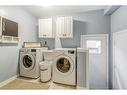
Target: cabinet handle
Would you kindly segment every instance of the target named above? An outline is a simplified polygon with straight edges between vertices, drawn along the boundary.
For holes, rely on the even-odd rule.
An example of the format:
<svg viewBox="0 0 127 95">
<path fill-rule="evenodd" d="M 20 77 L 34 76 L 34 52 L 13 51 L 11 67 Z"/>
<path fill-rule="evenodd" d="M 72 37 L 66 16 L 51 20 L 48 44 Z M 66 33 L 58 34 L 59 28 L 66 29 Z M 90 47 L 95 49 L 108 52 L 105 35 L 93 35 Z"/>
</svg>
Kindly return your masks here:
<svg viewBox="0 0 127 95">
<path fill-rule="evenodd" d="M 63 34 L 63 36 L 66 36 L 66 34 Z"/>
</svg>

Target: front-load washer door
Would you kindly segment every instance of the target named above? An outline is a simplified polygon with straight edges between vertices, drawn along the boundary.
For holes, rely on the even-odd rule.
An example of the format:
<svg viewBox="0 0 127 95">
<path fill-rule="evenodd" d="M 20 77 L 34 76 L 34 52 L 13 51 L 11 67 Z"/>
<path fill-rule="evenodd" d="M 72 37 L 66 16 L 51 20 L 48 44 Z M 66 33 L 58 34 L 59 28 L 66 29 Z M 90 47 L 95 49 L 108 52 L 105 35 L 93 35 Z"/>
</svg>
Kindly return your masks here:
<svg viewBox="0 0 127 95">
<path fill-rule="evenodd" d="M 54 69 L 55 69 L 57 73 L 64 75 L 69 75 L 73 72 L 74 66 L 73 60 L 68 56 L 64 55 L 59 55 L 61 56 L 57 56 L 55 60 Z"/>
<path fill-rule="evenodd" d="M 22 64 L 21 64 L 24 69 L 25 70 L 29 71 L 33 69 L 35 65 L 35 59 L 33 55 L 29 54 L 24 54 L 22 57 Z"/>
</svg>

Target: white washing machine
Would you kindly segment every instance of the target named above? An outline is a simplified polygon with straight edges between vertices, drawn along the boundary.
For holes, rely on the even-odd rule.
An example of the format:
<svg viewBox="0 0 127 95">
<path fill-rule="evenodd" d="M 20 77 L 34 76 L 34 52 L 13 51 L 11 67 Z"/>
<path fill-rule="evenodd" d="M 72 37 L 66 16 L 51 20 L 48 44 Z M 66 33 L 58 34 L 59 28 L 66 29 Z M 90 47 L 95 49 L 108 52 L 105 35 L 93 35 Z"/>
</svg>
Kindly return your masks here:
<svg viewBox="0 0 127 95">
<path fill-rule="evenodd" d="M 54 51 L 53 66 L 53 82 L 64 84 L 71 85 L 76 85 L 76 49 L 74 48 L 58 48 L 60 49 L 55 49 Z"/>
<path fill-rule="evenodd" d="M 20 49 L 20 76 L 22 76 L 32 78 L 38 78 L 39 76 L 39 62 L 43 61 L 42 60 L 42 54 L 43 50 L 47 49 L 45 48 L 46 49 L 40 48 L 24 48 Z"/>
</svg>

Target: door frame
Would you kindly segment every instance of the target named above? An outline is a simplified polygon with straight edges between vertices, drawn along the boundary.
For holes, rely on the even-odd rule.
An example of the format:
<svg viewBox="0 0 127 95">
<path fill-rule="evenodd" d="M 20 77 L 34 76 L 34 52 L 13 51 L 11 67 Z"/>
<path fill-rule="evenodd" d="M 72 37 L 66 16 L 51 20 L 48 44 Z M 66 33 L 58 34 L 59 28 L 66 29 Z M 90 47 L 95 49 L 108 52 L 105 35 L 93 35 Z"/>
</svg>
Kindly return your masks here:
<svg viewBox="0 0 127 95">
<path fill-rule="evenodd" d="M 106 61 L 107 67 L 107 73 L 106 71 L 107 75 L 107 87 L 106 87 L 108 90 L 109 86 L 109 34 L 89 34 L 87 35 L 81 35 L 82 38 L 82 36 L 87 37 L 106 37 L 107 41 L 106 40 L 107 44 L 106 42 L 107 46 L 106 48 L 107 52 L 107 57 L 106 55 L 107 59 L 107 63 Z M 81 47 L 81 42 L 80 44 Z M 80 40 L 81 41 L 81 37 Z"/>
</svg>

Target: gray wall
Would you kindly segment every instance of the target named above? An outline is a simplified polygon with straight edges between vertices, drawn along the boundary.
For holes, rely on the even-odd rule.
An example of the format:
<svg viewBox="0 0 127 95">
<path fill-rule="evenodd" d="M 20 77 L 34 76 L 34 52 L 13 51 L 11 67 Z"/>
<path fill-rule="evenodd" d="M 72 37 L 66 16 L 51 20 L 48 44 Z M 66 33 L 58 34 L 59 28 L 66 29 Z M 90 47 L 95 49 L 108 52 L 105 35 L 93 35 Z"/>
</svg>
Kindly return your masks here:
<svg viewBox="0 0 127 95">
<path fill-rule="evenodd" d="M 116 12 L 111 15 L 111 32 L 117 32 L 124 29 L 127 29 L 127 20 L 126 22 L 127 16 L 127 6 L 121 6 Z"/>
<path fill-rule="evenodd" d="M 112 33 L 115 32 L 119 32 L 121 30 L 127 29 L 127 19 L 126 21 L 127 17 L 127 6 L 121 6 L 118 10 L 111 15 L 111 38 L 110 47 L 111 45 L 110 49 L 111 47 L 110 54 L 110 64 L 111 62 L 110 66 L 110 70 L 111 74 L 110 72 L 111 75 L 109 76 L 112 76 L 112 71 L 113 67 L 112 62 L 113 64 L 113 59 L 112 61 L 113 57 L 112 58 L 113 54 L 113 52 L 112 48 L 113 50 L 112 45 L 113 45 L 112 42 Z M 110 81 L 112 84 L 112 77 L 110 77 Z M 121 71 L 120 73 L 122 73 Z M 112 88 L 112 85 L 111 86 Z"/>
<path fill-rule="evenodd" d="M 20 8 L 15 6 L 16 7 L 12 6 L 14 7 L 7 6 L 9 7 L 5 6 L 7 7 L 3 6 L 0 6 L 0 16 L 2 16 L 14 21 L 18 22 L 19 24 L 19 34 L 20 40 L 18 44 L 1 44 L 0 42 L 0 82 L 7 80 L 9 78 L 10 78 L 15 75 L 18 74 L 18 62 L 19 50 L 21 47 L 23 42 L 26 41 L 36 41 L 37 37 L 37 32 L 36 28 L 37 20 L 32 16 Z"/>
<path fill-rule="evenodd" d="M 61 41 L 62 47 L 66 48 L 71 47 L 79 47 L 80 45 L 80 35 L 83 34 L 98 34 L 102 33 L 100 34 L 110 33 L 110 16 L 104 16 L 104 11 L 102 10 L 97 10 L 99 11 L 94 11 L 82 13 L 72 14 L 66 14 L 64 15 L 69 15 L 73 16 L 74 19 L 73 28 L 74 33 L 73 36 L 74 34 L 73 38 L 65 38 L 67 39 L 61 38 Z M 42 42 L 43 45 L 44 41 L 47 41 L 47 45 L 51 48 L 50 49 L 54 48 L 55 42 L 55 40 L 53 39 L 40 39 L 38 40 Z"/>
</svg>

